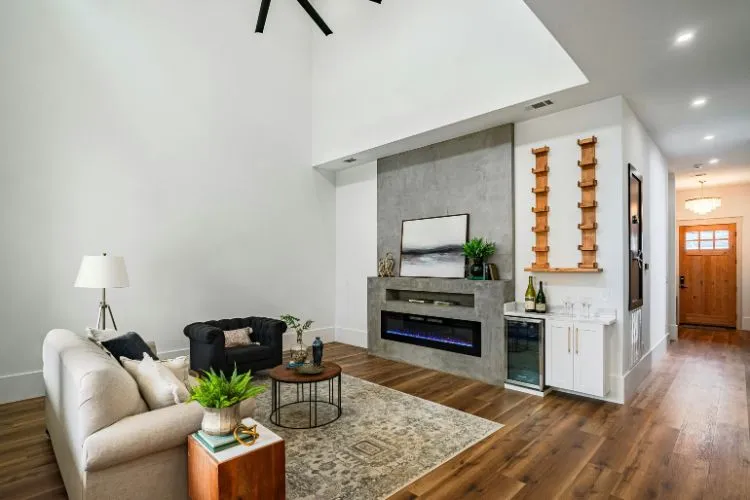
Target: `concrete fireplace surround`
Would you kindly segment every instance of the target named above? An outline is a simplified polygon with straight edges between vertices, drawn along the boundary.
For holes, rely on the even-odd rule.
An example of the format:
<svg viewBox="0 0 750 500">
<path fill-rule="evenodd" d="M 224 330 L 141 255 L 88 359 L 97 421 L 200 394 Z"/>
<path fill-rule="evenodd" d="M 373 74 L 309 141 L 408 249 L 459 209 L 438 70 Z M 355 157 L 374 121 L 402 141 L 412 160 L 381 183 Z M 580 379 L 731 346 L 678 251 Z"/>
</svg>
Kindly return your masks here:
<svg viewBox="0 0 750 500">
<path fill-rule="evenodd" d="M 373 355 L 471 378 L 498 385 L 504 382 L 506 373 L 505 340 L 503 304 L 513 301 L 514 288 L 511 280 L 485 281 L 475 281 L 463 279 L 423 278 L 409 278 L 405 277 L 385 278 L 369 277 L 368 282 L 368 351 Z M 482 356 L 478 357 L 388 340 L 381 339 L 381 310 L 481 322 Z M 454 301 L 473 305 L 440 306 L 432 304 L 417 304 L 396 298 L 404 290 L 418 296 L 421 291 L 428 295 L 443 294 L 447 297 L 453 296 Z"/>
<path fill-rule="evenodd" d="M 378 160 L 377 185 L 377 248 L 379 258 L 391 252 L 396 262 L 395 273 L 399 274 L 402 220 L 469 213 L 469 237 L 483 237 L 495 242 L 497 251 L 490 261 L 498 266 L 500 281 L 477 281 L 458 279 L 396 277 L 396 278 L 368 278 L 368 351 L 374 355 L 496 384 L 503 384 L 506 374 L 505 339 L 503 303 L 513 301 L 514 287 L 513 141 L 514 127 L 508 124 Z M 410 344 L 381 338 L 381 313 L 388 311 L 481 322 L 482 357 Z M 408 298 L 418 298 L 421 292 L 426 299 L 442 299 L 454 301 L 458 305 L 448 306 L 409 303 Z"/>
<path fill-rule="evenodd" d="M 396 262 L 395 274 L 399 276 L 399 267 L 402 221 L 406 220 L 458 214 L 469 214 L 469 237 L 484 237 L 496 243 L 497 253 L 488 261 L 497 264 L 500 278 L 510 280 L 514 277 L 513 148 L 513 124 L 508 124 L 378 160 L 377 187 L 377 237 L 379 258 L 391 251 Z"/>
</svg>

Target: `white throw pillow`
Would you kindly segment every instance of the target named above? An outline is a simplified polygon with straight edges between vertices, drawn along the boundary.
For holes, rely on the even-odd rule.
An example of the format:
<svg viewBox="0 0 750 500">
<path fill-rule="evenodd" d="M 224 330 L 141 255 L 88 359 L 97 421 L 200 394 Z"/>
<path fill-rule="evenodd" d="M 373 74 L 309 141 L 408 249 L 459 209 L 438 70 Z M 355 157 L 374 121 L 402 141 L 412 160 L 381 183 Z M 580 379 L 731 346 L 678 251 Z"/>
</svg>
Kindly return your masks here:
<svg viewBox="0 0 750 500">
<path fill-rule="evenodd" d="M 144 358 L 139 362 L 121 356 L 120 360 L 124 367 L 136 381 L 144 399 L 151 410 L 162 408 L 186 401 L 189 396 L 186 386 L 165 364 L 157 362 L 145 353 Z"/>
<path fill-rule="evenodd" d="M 88 327 L 86 329 L 87 337 L 99 345 L 103 342 L 110 340 L 123 334 L 113 329 L 100 329 Z"/>
<path fill-rule="evenodd" d="M 187 385 L 189 381 L 189 358 L 186 356 L 181 356 L 176 358 L 156 361 L 165 366 L 172 371 L 179 380 L 183 382 L 183 384 Z"/>
</svg>

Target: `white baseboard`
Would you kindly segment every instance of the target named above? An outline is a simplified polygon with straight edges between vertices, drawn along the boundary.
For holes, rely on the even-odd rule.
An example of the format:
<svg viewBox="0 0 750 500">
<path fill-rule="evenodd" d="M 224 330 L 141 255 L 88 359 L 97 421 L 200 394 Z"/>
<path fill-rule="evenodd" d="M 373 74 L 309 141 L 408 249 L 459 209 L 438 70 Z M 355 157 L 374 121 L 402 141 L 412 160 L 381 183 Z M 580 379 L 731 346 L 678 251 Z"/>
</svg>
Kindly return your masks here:
<svg viewBox="0 0 750 500">
<path fill-rule="evenodd" d="M 31 371 L 5 375 L 0 376 L 0 404 L 38 397 L 45 395 L 42 370 Z"/>
<path fill-rule="evenodd" d="M 746 316 L 742 318 L 741 330 L 750 330 L 750 316 Z"/>
<path fill-rule="evenodd" d="M 308 347 L 311 346 L 316 337 L 320 337 L 324 343 L 335 342 L 335 331 L 334 327 L 322 327 L 309 330 L 303 334 L 303 341 Z M 283 336 L 282 343 L 283 349 L 286 350 L 290 349 L 296 342 L 296 331 L 288 331 Z"/>
<path fill-rule="evenodd" d="M 671 324 L 673 325 L 669 325 L 669 339 L 672 340 L 678 340 L 678 325 L 676 324 Z"/>
<path fill-rule="evenodd" d="M 624 382 L 624 393 L 625 401 L 629 400 L 657 362 L 663 357 L 666 352 L 668 342 L 669 334 L 665 334 L 648 353 L 645 354 L 640 361 L 623 376 Z"/>
<path fill-rule="evenodd" d="M 348 328 L 337 327 L 335 330 L 335 338 L 337 342 L 360 347 L 367 348 L 367 331 Z"/>
</svg>

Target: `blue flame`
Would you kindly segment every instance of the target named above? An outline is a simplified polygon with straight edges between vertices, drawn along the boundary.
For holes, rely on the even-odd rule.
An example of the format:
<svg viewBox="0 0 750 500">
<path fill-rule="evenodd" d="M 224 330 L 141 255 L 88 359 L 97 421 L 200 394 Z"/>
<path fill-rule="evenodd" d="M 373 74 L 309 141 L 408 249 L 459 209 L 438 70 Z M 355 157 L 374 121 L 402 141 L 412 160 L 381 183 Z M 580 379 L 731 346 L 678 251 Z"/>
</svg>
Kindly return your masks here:
<svg viewBox="0 0 750 500">
<path fill-rule="evenodd" d="M 386 333 L 400 336 L 420 339 L 440 343 L 455 345 L 466 347 L 473 347 L 473 343 L 465 340 L 447 337 L 437 336 L 430 334 L 418 332 L 412 332 L 400 330 L 387 329 Z"/>
</svg>

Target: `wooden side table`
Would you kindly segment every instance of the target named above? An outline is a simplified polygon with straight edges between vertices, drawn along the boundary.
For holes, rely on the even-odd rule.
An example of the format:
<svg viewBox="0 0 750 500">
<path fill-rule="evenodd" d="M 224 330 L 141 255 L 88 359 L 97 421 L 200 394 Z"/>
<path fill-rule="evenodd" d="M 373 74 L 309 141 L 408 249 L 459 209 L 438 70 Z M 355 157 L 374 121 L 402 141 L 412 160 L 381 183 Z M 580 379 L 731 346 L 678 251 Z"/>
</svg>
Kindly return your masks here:
<svg viewBox="0 0 750 500">
<path fill-rule="evenodd" d="M 285 448 L 283 439 L 251 418 L 247 418 L 242 421 L 247 426 L 256 425 L 260 438 L 251 446 L 237 445 L 215 453 L 210 451 L 191 435 L 188 438 L 188 493 L 192 500 L 254 499 L 265 500 L 285 500 Z"/>
</svg>

